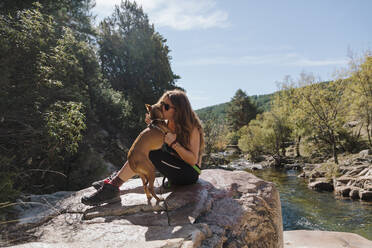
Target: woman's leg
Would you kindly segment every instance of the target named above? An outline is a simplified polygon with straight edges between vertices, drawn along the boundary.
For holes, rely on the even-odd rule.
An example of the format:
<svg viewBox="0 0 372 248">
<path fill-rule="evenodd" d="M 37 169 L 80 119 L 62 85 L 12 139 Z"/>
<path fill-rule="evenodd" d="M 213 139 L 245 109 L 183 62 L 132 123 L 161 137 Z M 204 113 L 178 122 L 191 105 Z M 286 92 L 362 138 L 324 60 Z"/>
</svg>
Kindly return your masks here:
<svg viewBox="0 0 372 248">
<path fill-rule="evenodd" d="M 124 182 L 133 177 L 135 174 L 130 167 L 129 162 L 127 161 L 120 170 L 117 174 L 116 176 L 117 176 Z"/>
<path fill-rule="evenodd" d="M 105 203 L 120 201 L 120 192 L 119 187 L 126 181 L 134 176 L 135 174 L 131 169 L 128 160 L 116 175 L 110 180 L 105 180 L 102 187 L 97 190 L 98 191 L 89 196 L 83 196 L 81 200 L 83 204 L 88 205 L 99 205 Z"/>
<path fill-rule="evenodd" d="M 156 168 L 159 172 L 170 180 L 172 184 L 179 185 L 184 185 L 193 184 L 197 181 L 199 177 L 199 173 L 192 167 L 188 164 L 182 160 L 168 153 L 161 150 L 150 151 L 149 157 L 152 162 Z"/>
</svg>

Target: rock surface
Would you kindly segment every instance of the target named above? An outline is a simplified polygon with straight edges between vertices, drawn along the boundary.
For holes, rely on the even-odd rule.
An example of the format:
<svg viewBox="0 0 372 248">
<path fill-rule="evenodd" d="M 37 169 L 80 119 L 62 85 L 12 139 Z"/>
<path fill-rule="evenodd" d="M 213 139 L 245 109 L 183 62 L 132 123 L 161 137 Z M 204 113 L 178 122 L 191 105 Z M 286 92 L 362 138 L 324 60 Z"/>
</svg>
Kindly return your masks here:
<svg viewBox="0 0 372 248">
<path fill-rule="evenodd" d="M 372 156 L 370 150 L 364 150 L 355 156 L 346 160 L 341 162 L 336 173 L 337 177 L 333 175 L 333 181 L 331 182 L 327 181 L 325 177 L 329 171 L 325 171 L 326 167 L 321 164 L 311 165 L 307 164 L 303 172 L 299 177 L 307 178 L 309 182 L 308 187 L 315 190 L 324 191 L 322 190 L 334 191 L 335 195 L 339 197 L 345 197 L 353 199 L 353 200 L 372 201 Z"/>
<path fill-rule="evenodd" d="M 156 205 L 154 200 L 149 206 L 142 188 L 141 179 L 134 179 L 127 182 L 121 187 L 121 203 L 92 207 L 83 206 L 80 202 L 81 195 L 93 193 L 94 189 L 90 188 L 79 191 L 60 201 L 55 207 L 55 213 L 48 216 L 27 232 L 37 238 L 33 242 L 22 244 L 15 247 L 108 247 L 191 247 L 283 247 L 283 232 L 280 199 L 279 194 L 272 183 L 266 182 L 246 172 L 240 171 L 204 170 L 198 182 L 194 185 L 173 188 L 166 192 L 161 187 L 157 188 L 157 194 L 166 200 Z M 162 179 L 157 178 L 158 185 Z"/>
<path fill-rule="evenodd" d="M 348 248 L 372 248 L 372 241 L 366 239 L 359 235 L 352 233 L 339 232 L 317 231 L 299 230 L 294 231 L 284 231 L 284 248 L 339 248 L 343 247 Z"/>
<path fill-rule="evenodd" d="M 323 191 L 333 191 L 334 189 L 333 184 L 324 180 L 320 180 L 318 181 L 312 182 L 308 184 L 308 187 L 311 189 L 322 192 Z"/>
</svg>

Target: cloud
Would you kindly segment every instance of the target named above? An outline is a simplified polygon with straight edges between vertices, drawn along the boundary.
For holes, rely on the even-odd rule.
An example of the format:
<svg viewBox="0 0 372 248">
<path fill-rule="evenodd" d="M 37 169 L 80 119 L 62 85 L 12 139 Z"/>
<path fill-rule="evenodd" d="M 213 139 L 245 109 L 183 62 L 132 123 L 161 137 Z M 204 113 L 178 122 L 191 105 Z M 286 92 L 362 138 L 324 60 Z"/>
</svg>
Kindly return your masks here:
<svg viewBox="0 0 372 248">
<path fill-rule="evenodd" d="M 228 21 L 228 14 L 226 11 L 220 10 L 216 7 L 216 0 L 137 0 L 136 2 L 143 7 L 144 12 L 148 14 L 151 23 L 154 23 L 156 27 L 169 27 L 178 30 L 204 29 L 213 28 L 222 28 L 227 27 L 230 25 Z M 111 15 L 113 9 L 115 4 L 119 5 L 121 0 L 96 0 L 96 5 L 94 12 L 98 15 L 98 19 L 101 20 L 105 17 Z"/>
<path fill-rule="evenodd" d="M 318 66 L 341 65 L 345 65 L 349 62 L 346 58 L 342 58 L 322 59 L 318 60 L 306 58 L 297 54 L 293 53 L 288 53 L 286 54 L 277 54 L 257 56 L 226 57 L 217 57 L 199 58 L 181 62 L 176 65 L 181 66 L 197 66 L 220 65 L 262 65 L 266 64 L 286 66 L 294 66 L 309 67 Z"/>
</svg>

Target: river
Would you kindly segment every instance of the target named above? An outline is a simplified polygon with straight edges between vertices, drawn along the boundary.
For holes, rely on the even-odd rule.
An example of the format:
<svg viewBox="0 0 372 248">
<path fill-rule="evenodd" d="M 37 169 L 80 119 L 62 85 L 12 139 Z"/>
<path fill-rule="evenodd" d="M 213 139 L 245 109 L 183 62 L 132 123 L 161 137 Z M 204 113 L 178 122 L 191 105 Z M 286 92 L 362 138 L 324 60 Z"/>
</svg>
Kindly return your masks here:
<svg viewBox="0 0 372 248">
<path fill-rule="evenodd" d="M 283 226 L 284 230 L 298 230 L 302 229 L 311 230 L 319 230 L 345 232 L 349 232 L 358 234 L 372 241 L 372 203 L 367 203 L 345 199 L 335 199 L 332 192 L 323 192 L 321 193 L 308 189 L 304 179 L 296 177 L 299 173 L 290 169 L 289 171 L 273 169 L 266 169 L 264 170 L 249 171 L 266 181 L 270 181 L 274 183 L 279 191 L 281 200 L 283 221 Z"/>
</svg>

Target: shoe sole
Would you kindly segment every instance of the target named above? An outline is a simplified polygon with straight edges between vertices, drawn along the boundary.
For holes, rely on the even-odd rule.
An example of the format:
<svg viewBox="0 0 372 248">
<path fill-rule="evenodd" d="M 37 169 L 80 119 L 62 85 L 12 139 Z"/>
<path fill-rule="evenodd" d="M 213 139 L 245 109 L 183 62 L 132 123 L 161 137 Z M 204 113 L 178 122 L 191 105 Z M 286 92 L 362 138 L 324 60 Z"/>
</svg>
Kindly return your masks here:
<svg viewBox="0 0 372 248">
<path fill-rule="evenodd" d="M 107 204 L 115 203 L 120 201 L 121 203 L 121 199 L 120 196 L 117 196 L 117 197 L 110 199 L 109 200 L 97 203 L 89 203 L 85 202 L 87 203 L 81 202 L 84 204 L 90 206 L 98 206 L 106 203 Z"/>
</svg>

